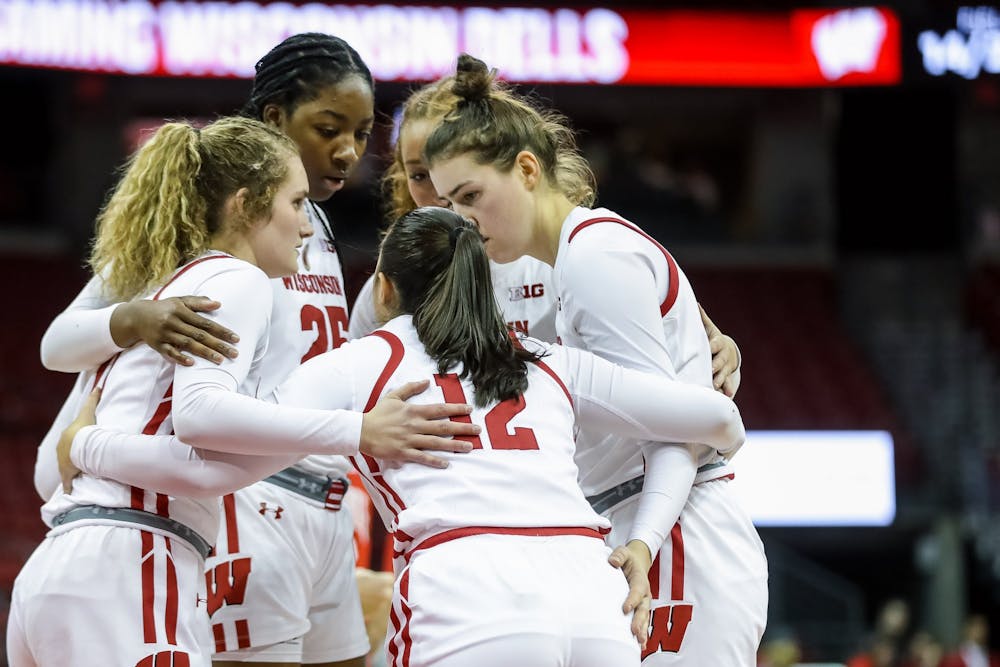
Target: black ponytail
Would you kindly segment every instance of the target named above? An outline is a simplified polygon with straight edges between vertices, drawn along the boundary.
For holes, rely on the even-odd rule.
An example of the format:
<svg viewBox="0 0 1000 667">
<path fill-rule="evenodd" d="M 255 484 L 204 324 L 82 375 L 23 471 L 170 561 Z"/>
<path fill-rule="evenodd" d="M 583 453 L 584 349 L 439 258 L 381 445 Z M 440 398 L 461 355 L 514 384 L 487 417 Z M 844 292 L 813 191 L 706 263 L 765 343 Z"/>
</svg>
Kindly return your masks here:
<svg viewBox="0 0 1000 667">
<path fill-rule="evenodd" d="M 495 299 L 488 260 L 482 237 L 474 225 L 451 210 L 437 207 L 423 207 L 405 215 L 392 225 L 382 242 L 379 268 L 393 283 L 399 295 L 402 311 L 413 315 L 414 326 L 429 355 L 438 363 L 438 373 L 444 374 L 461 364 L 460 379 L 470 378 L 476 390 L 475 404 L 480 407 L 496 402 L 516 398 L 527 389 L 527 362 L 537 360 L 539 356 L 523 349 L 513 340 Z"/>
</svg>

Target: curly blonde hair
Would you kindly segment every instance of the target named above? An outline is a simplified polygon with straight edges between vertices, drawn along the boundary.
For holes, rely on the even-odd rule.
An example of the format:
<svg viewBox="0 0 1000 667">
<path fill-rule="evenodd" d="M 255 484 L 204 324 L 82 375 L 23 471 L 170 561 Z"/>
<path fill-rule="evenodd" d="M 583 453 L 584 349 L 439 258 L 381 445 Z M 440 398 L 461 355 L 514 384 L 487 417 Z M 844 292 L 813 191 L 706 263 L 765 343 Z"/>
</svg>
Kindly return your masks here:
<svg viewBox="0 0 1000 667">
<path fill-rule="evenodd" d="M 240 217 L 225 224 L 245 226 L 269 213 L 275 194 L 288 174 L 288 158 L 299 155 L 295 144 L 284 134 L 254 119 L 226 116 L 199 130 L 186 122 L 165 123 L 126 163 L 123 175 L 99 214 L 89 263 L 95 274 L 102 276 L 108 297 L 125 301 L 145 294 L 165 281 L 180 266 L 207 250 L 214 234 L 221 231 L 225 201 L 243 187 L 249 191 Z"/>
</svg>

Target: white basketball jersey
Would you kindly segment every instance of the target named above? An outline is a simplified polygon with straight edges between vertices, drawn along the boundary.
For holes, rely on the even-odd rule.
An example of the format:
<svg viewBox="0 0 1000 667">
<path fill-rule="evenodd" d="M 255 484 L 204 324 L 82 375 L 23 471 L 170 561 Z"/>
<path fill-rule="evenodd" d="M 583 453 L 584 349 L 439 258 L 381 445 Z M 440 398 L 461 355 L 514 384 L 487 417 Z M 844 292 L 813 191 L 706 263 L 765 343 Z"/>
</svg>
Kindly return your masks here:
<svg viewBox="0 0 1000 667">
<path fill-rule="evenodd" d="M 606 532 L 611 524 L 592 510 L 579 488 L 573 454 L 574 411 L 565 384 L 546 363 L 528 364 L 528 388 L 522 398 L 476 408 L 470 419 L 484 428 L 480 435 L 471 439 L 475 448 L 468 454 L 442 454 L 451 464 L 444 470 L 413 464 L 391 467 L 366 455 L 352 458 L 374 503 L 402 548 L 450 529 L 476 527 L 581 527 Z M 279 403 L 316 406 L 321 394 L 326 405 L 368 410 L 381 396 L 407 382 L 425 379 L 432 381 L 429 389 L 409 401 L 424 404 L 445 401 L 474 404 L 475 393 L 470 381 L 460 381 L 455 371 L 439 375 L 436 363 L 423 350 L 410 316 L 397 317 L 370 336 L 349 343 L 343 348 L 300 368 L 278 392 Z"/>
<path fill-rule="evenodd" d="M 320 208 L 311 202 L 306 205 L 314 235 L 304 240 L 297 274 L 272 280 L 274 294 L 269 349 L 261 368 L 261 395 L 267 395 L 285 379 L 303 361 L 338 347 L 348 339 L 348 304 L 344 289 L 343 271 L 328 221 Z M 293 467 L 321 477 L 335 471 L 346 472 L 350 466 L 343 456 L 309 456 Z"/>
<path fill-rule="evenodd" d="M 690 384 L 712 388 L 711 353 L 693 289 L 682 271 L 664 247 L 638 227 L 610 210 L 576 207 L 563 224 L 553 276 L 558 302 L 556 328 L 560 343 L 587 350 L 624 367 L 664 374 Z M 588 496 L 600 493 L 645 472 L 639 441 L 584 430 L 578 435 L 576 460 L 581 472 L 580 483 Z M 732 473 L 724 459 L 712 450 L 701 462 L 697 482 Z"/>
<path fill-rule="evenodd" d="M 97 424 L 119 432 L 152 435 L 173 434 L 172 405 L 175 372 L 194 372 L 164 359 L 158 352 L 145 345 L 135 345 L 109 360 L 96 374 L 96 383 L 104 388 L 96 413 Z M 214 542 L 219 523 L 219 504 L 217 498 L 201 499 L 177 498 L 104 479 L 82 475 L 74 480 L 72 494 L 58 492 L 42 509 L 42 518 L 50 526 L 55 516 L 81 505 L 96 505 L 109 508 L 134 508 L 172 518 L 193 529 L 210 543 Z M 178 270 L 167 284 L 146 297 L 155 299 L 189 295 L 217 296 L 223 284 L 244 283 L 248 278 L 266 285 L 266 279 L 259 269 L 246 262 L 221 253 L 209 252 Z M 270 314 L 270 293 L 252 303 L 235 304 L 227 301 L 225 307 L 243 309 L 253 313 L 258 330 L 244 332 L 243 346 L 255 340 L 253 350 L 245 349 L 241 357 L 251 352 L 252 359 L 242 359 L 235 363 L 248 364 L 250 370 L 238 388 L 239 393 L 255 396 L 259 385 L 258 369 L 267 347 L 267 319 Z"/>
<path fill-rule="evenodd" d="M 555 324 L 556 295 L 552 285 L 552 268 L 547 264 L 530 256 L 524 256 L 512 262 L 503 264 L 491 262 L 492 282 L 498 304 L 509 327 L 526 336 L 549 342 L 555 342 L 556 337 Z"/>
<path fill-rule="evenodd" d="M 498 305 L 509 327 L 521 334 L 548 342 L 555 342 L 555 291 L 552 286 L 552 270 L 550 266 L 531 257 L 525 256 L 504 265 L 490 261 L 493 288 Z M 369 334 L 378 326 L 374 312 L 373 295 L 374 276 L 370 276 L 358 295 L 351 317 L 350 338 L 360 338 Z"/>
</svg>

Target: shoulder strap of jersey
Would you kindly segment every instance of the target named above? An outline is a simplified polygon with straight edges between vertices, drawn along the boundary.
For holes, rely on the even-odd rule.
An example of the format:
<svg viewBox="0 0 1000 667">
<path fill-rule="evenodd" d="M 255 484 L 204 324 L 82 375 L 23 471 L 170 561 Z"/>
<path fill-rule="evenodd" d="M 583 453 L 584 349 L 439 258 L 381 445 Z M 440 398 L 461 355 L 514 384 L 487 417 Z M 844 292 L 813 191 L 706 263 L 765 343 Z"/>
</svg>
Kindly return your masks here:
<svg viewBox="0 0 1000 667">
<path fill-rule="evenodd" d="M 182 275 L 195 266 L 209 260 L 226 258 L 233 259 L 231 255 L 221 253 L 206 256 L 193 260 L 176 271 L 170 279 L 160 288 L 152 298 L 152 300 L 158 300 L 165 289 Z"/>
<path fill-rule="evenodd" d="M 621 225 L 643 237 L 656 246 L 666 259 L 668 270 L 668 287 L 666 296 L 660 306 L 661 317 L 665 316 L 673 306 L 676 301 L 679 290 L 679 272 L 675 261 L 662 244 L 638 227 L 622 219 L 613 217 L 598 217 L 585 220 L 577 225 L 570 234 L 567 243 L 571 243 L 574 237 L 581 231 L 593 225 L 601 223 L 613 223 Z"/>
</svg>

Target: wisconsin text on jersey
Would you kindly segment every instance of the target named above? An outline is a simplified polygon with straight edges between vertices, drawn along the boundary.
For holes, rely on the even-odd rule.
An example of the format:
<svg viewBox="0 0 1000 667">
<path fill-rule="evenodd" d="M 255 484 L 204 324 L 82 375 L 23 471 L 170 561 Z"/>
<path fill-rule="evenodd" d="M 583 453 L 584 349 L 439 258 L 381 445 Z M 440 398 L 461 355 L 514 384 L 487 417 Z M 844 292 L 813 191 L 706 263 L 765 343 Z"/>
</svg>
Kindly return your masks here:
<svg viewBox="0 0 1000 667">
<path fill-rule="evenodd" d="M 337 276 L 329 275 L 307 274 L 295 274 L 281 279 L 286 289 L 302 292 L 324 294 L 332 294 L 339 295 L 343 294 L 341 283 Z"/>
</svg>

